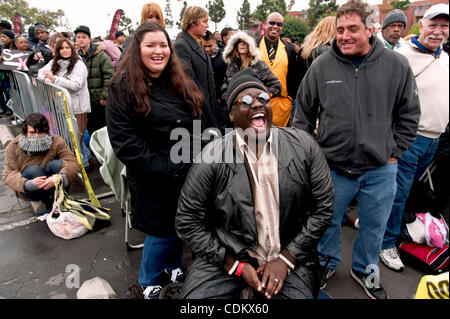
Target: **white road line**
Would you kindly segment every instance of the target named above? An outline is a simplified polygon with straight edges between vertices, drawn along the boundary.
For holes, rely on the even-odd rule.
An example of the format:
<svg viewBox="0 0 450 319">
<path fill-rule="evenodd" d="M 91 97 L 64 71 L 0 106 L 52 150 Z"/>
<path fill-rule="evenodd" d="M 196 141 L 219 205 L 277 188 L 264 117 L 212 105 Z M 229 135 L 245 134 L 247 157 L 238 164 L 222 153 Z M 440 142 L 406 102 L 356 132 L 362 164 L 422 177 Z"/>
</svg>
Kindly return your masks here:
<svg viewBox="0 0 450 319">
<path fill-rule="evenodd" d="M 0 226 L 0 232 L 14 229 L 15 228 L 26 226 L 30 224 L 38 222 L 38 221 L 37 217 L 31 217 L 24 220 L 17 222 L 5 225 Z"/>
</svg>

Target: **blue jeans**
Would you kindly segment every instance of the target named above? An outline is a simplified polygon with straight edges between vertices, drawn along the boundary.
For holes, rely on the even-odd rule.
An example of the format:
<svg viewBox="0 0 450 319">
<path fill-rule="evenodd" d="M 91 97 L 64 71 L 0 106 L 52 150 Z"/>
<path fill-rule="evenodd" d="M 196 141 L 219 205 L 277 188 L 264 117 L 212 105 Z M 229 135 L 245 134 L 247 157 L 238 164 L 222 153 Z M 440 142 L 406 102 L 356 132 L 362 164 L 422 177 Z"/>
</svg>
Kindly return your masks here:
<svg viewBox="0 0 450 319">
<path fill-rule="evenodd" d="M 404 211 L 406 202 L 408 198 L 410 190 L 414 181 L 420 179 L 424 172 L 431 162 L 437 149 L 439 142 L 439 138 L 433 139 L 418 135 L 415 141 L 413 142 L 408 150 L 403 152 L 398 163 L 397 185 L 398 183 L 397 191 L 384 236 L 382 249 L 387 249 L 395 247 L 396 242 L 401 231 Z"/>
<path fill-rule="evenodd" d="M 43 176 L 47 176 L 48 177 L 57 174 L 61 171 L 63 164 L 63 160 L 52 160 L 44 169 L 37 165 L 30 166 L 23 171 L 22 174 L 23 177 L 29 180 L 33 180 L 35 178 Z M 50 211 L 52 209 L 54 198 L 54 193 L 55 189 L 54 188 L 47 190 L 39 190 L 30 192 L 20 193 L 26 199 L 34 201 L 42 201 L 46 206 L 47 211 Z"/>
<path fill-rule="evenodd" d="M 335 190 L 335 196 L 334 211 L 331 223 L 318 245 L 318 250 L 321 255 L 331 257 L 326 268 L 333 270 L 337 268 L 341 261 L 341 225 L 344 214 L 355 195 L 357 195 L 360 227 L 353 247 L 352 258 L 352 268 L 359 272 L 370 274 L 372 272 L 366 270 L 368 265 L 378 265 L 379 258 L 383 237 L 396 191 L 396 185 L 397 163 L 388 163 L 387 165 L 370 170 L 358 177 L 352 178 L 342 175 L 338 170 L 331 170 L 331 174 Z"/>
<path fill-rule="evenodd" d="M 181 267 L 182 260 L 183 248 L 181 240 L 176 236 L 164 238 L 148 235 L 146 237 L 142 254 L 142 258 L 138 282 L 143 287 L 154 286 L 159 284 L 159 277 L 164 271 L 166 269 L 170 271 Z"/>
</svg>

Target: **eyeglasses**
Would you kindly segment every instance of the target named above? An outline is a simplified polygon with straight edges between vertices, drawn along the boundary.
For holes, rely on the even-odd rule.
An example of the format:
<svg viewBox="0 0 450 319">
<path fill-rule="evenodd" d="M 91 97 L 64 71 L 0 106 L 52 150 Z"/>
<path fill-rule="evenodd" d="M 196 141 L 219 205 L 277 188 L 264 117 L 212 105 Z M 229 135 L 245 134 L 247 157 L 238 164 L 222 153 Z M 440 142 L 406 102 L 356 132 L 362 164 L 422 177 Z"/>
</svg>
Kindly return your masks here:
<svg viewBox="0 0 450 319">
<path fill-rule="evenodd" d="M 233 104 L 241 103 L 246 106 L 250 107 L 251 106 L 253 102 L 253 98 L 256 98 L 258 102 L 259 102 L 263 105 L 266 105 L 270 100 L 270 95 L 264 92 L 258 96 L 254 96 L 246 95 L 240 99 L 236 100 L 237 101 Z"/>
<path fill-rule="evenodd" d="M 273 26 L 277 25 L 279 27 L 283 27 L 284 23 L 283 25 L 283 22 L 279 22 L 271 20 L 269 20 L 268 23 Z"/>
</svg>

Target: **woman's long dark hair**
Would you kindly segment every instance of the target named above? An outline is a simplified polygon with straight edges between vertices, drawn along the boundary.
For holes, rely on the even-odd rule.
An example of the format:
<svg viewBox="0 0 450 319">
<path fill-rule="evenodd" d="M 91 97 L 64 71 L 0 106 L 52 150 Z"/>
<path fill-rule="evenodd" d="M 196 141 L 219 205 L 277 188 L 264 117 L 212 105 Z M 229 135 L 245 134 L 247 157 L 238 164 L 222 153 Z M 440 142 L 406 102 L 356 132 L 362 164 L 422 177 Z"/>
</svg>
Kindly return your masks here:
<svg viewBox="0 0 450 319">
<path fill-rule="evenodd" d="M 62 39 L 58 39 L 55 48 L 54 56 L 53 61 L 52 68 L 51 70 L 53 74 L 56 74 L 60 69 L 60 67 L 58 63 L 57 64 L 58 60 L 63 59 L 60 53 L 63 43 L 67 43 L 68 45 L 71 49 L 72 53 L 70 58 L 69 59 L 70 62 L 67 71 L 66 75 L 70 75 L 79 59 L 78 55 L 75 50 L 74 46 L 72 44 L 69 39 L 64 38 L 60 38 Z"/>
<path fill-rule="evenodd" d="M 114 77 L 112 84 L 112 88 L 118 93 L 118 96 L 124 104 L 132 107 L 137 115 L 149 116 L 151 110 L 149 90 L 151 80 L 148 71 L 142 60 L 140 50 L 140 44 L 145 35 L 149 32 L 163 32 L 168 42 L 171 53 L 168 63 L 160 77 L 163 81 L 164 85 L 168 86 L 173 92 L 180 95 L 192 110 L 193 117 L 200 115 L 204 97 L 200 90 L 193 80 L 186 75 L 177 56 L 173 45 L 166 30 L 160 25 L 154 22 L 146 22 L 141 25 L 133 35 L 133 39 L 123 61 L 122 62 Z M 122 96 L 120 86 L 121 83 L 126 83 L 127 87 L 126 92 L 126 97 Z"/>
</svg>

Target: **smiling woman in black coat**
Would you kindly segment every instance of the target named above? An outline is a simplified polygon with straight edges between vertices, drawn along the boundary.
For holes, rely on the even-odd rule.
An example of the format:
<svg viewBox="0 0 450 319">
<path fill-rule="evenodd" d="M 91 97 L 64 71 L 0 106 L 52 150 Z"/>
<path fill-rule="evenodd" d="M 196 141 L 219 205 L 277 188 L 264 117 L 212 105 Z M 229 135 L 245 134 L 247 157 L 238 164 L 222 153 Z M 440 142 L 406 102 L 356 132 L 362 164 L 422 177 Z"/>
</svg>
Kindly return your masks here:
<svg viewBox="0 0 450 319">
<path fill-rule="evenodd" d="M 170 139 L 171 132 L 175 129 L 182 128 L 192 137 L 194 119 L 200 119 L 203 96 L 195 83 L 186 76 L 181 67 L 167 32 L 157 22 L 143 23 L 136 32 L 127 54 L 111 84 L 106 112 L 108 132 L 114 151 L 118 158 L 127 168 L 127 175 L 131 196 L 133 226 L 147 234 L 144 247 L 139 278 L 139 284 L 143 287 L 145 298 L 158 298 L 161 288 L 160 275 L 166 271 L 174 281 L 181 273 L 182 244 L 175 232 L 174 222 L 179 194 L 185 178 L 190 167 L 190 163 L 175 164 L 170 157 L 171 148 L 178 142 Z"/>
</svg>

